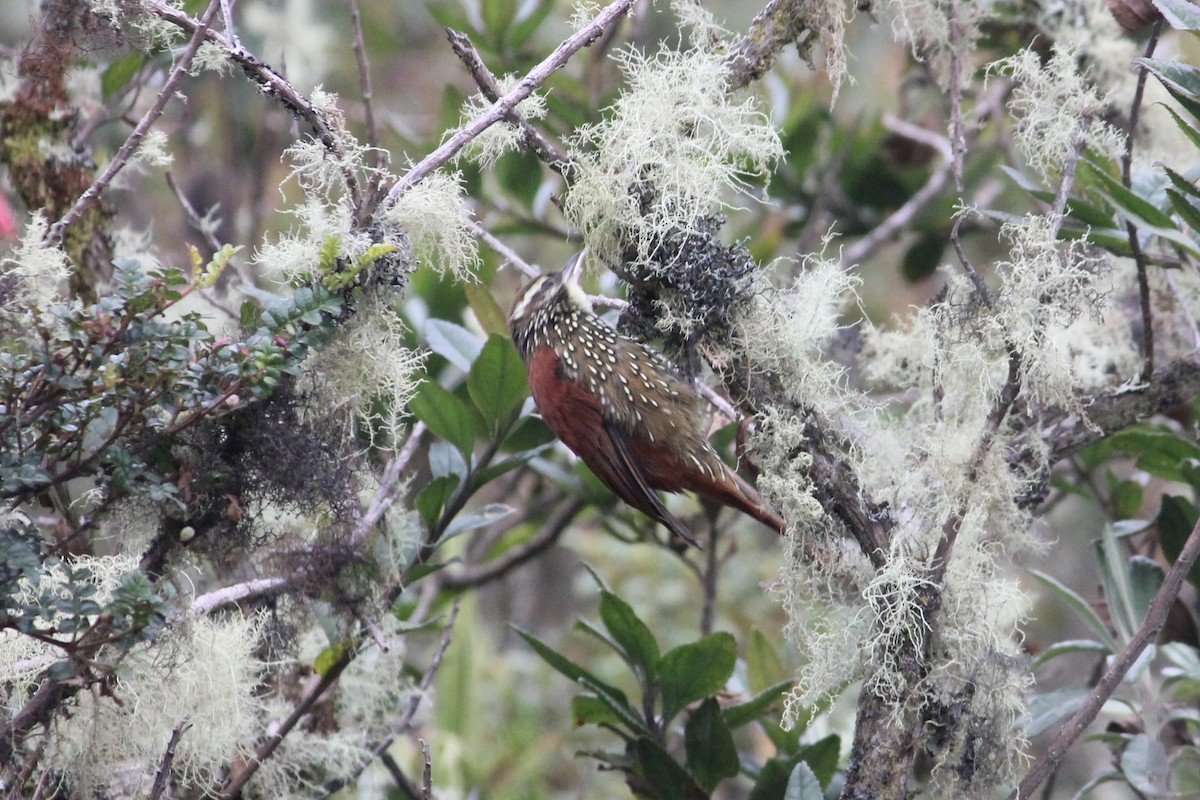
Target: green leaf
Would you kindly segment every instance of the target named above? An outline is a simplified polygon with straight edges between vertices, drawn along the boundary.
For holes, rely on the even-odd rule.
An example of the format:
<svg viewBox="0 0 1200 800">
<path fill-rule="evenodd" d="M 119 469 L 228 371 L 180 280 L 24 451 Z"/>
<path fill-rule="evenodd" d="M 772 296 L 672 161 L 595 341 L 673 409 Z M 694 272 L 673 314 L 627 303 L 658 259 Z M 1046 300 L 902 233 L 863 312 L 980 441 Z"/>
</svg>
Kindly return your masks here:
<svg viewBox="0 0 1200 800">
<path fill-rule="evenodd" d="M 520 49 L 542 24 L 553 10 L 555 6 L 555 0 L 540 0 L 531 10 L 527 3 L 522 6 L 523 15 L 519 12 L 518 19 L 508 32 L 507 43 L 513 49 Z"/>
<path fill-rule="evenodd" d="M 1173 564 L 1177 561 L 1187 539 L 1200 517 L 1200 513 L 1192 502 L 1183 496 L 1164 495 L 1161 501 L 1161 505 L 1157 521 L 1160 545 L 1169 562 Z M 1190 571 L 1187 579 L 1196 587 L 1200 589 L 1200 563 L 1196 563 Z"/>
<path fill-rule="evenodd" d="M 482 13 L 485 30 L 498 42 L 502 41 L 504 33 L 512 22 L 517 9 L 516 0 L 488 0 L 482 4 Z"/>
<path fill-rule="evenodd" d="M 601 591 L 600 616 L 605 627 L 620 648 L 627 662 L 639 675 L 647 686 L 655 680 L 660 653 L 658 645 L 651 631 L 640 619 L 629 604 L 616 595 L 608 591 Z"/>
<path fill-rule="evenodd" d="M 1159 797 L 1164 794 L 1169 766 L 1167 754 L 1164 746 L 1154 737 L 1142 733 L 1134 736 L 1122 753 L 1120 767 L 1131 786 L 1144 796 Z"/>
<path fill-rule="evenodd" d="M 487 334 L 508 337 L 509 333 L 507 316 L 497 303 L 490 290 L 481 283 L 473 282 L 468 282 L 462 285 L 468 302 L 479 324 Z"/>
<path fill-rule="evenodd" d="M 1082 686 L 1077 686 L 1037 695 L 1030 699 L 1027 710 L 1029 717 L 1024 735 L 1032 738 L 1064 721 L 1075 713 L 1085 702 L 1089 694 L 1089 688 Z"/>
<path fill-rule="evenodd" d="M 511 341 L 499 336 L 491 335 L 471 368 L 467 382 L 468 391 L 477 408 L 488 421 L 493 432 L 509 427 L 529 392 L 524 365 Z"/>
<path fill-rule="evenodd" d="M 1111 652 L 1116 652 L 1119 648 L 1108 627 L 1088 602 L 1068 587 L 1046 573 L 1031 569 L 1029 573 L 1042 584 L 1048 588 L 1061 600 L 1065 602 Z"/>
<path fill-rule="evenodd" d="M 798 750 L 795 757 L 809 766 L 820 784 L 827 785 L 832 779 L 836 772 L 840 756 L 841 742 L 840 737 L 835 734 L 831 734 Z"/>
<path fill-rule="evenodd" d="M 791 758 L 782 758 L 776 757 L 765 762 L 749 795 L 747 800 L 779 800 L 785 796 L 791 774 L 795 769 L 797 762 Z"/>
<path fill-rule="evenodd" d="M 478 357 L 484 346 L 484 340 L 478 335 L 455 323 L 438 319 L 429 319 L 425 326 L 425 338 L 431 350 L 444 358 L 464 373 L 469 373 L 472 364 Z"/>
<path fill-rule="evenodd" d="M 497 160 L 495 168 L 498 181 L 505 192 L 520 202 L 525 209 L 531 211 L 542 183 L 541 163 L 536 154 L 526 150 L 519 150 L 505 154 Z"/>
<path fill-rule="evenodd" d="M 465 456 L 469 456 L 474 447 L 475 437 L 471 421 L 471 415 L 463 402 L 450 392 L 431 380 L 426 380 L 420 387 L 416 395 L 410 403 L 409 409 L 417 419 L 421 420 L 436 435 L 458 448 Z"/>
<path fill-rule="evenodd" d="M 659 744 L 647 737 L 642 737 L 637 740 L 635 747 L 643 777 L 656 800 L 686 800 L 688 787 L 692 782 L 687 773 Z"/>
<path fill-rule="evenodd" d="M 663 709 L 663 720 L 666 725 L 688 704 L 716 693 L 722 689 L 732 674 L 736 663 L 736 643 L 732 635 L 720 631 L 696 642 L 679 646 L 665 653 L 659 661 L 659 672 Z"/>
<path fill-rule="evenodd" d="M 447 527 L 443 536 L 443 540 L 487 526 L 507 517 L 516 512 L 515 507 L 502 503 L 490 503 L 469 513 L 458 515 Z"/>
<path fill-rule="evenodd" d="M 586 670 L 551 648 L 536 637 L 514 626 L 514 630 L 533 648 L 536 653 L 554 669 L 572 681 L 593 692 L 623 723 L 627 727 L 637 735 L 650 735 L 636 712 L 630 705 L 626 696 L 621 690 L 602 681 Z"/>
<path fill-rule="evenodd" d="M 1181 117 L 1171 106 L 1165 104 L 1161 104 L 1170 114 L 1178 126 L 1181 130 L 1198 150 L 1200 150 L 1200 130 L 1198 130 Z"/>
<path fill-rule="evenodd" d="M 1200 119 L 1200 70 L 1181 63 L 1148 58 L 1138 58 L 1133 60 L 1134 66 L 1144 66 L 1159 80 L 1168 91 L 1193 117 Z"/>
<path fill-rule="evenodd" d="M 318 675 L 324 676 L 350 653 L 352 645 L 348 640 L 326 647 L 320 652 L 314 661 L 313 668 Z"/>
<path fill-rule="evenodd" d="M 1093 542 L 1096 556 L 1100 568 L 1104 597 L 1110 619 L 1121 637 L 1121 641 L 1128 641 L 1138 626 L 1141 617 L 1134 605 L 1131 583 L 1131 567 L 1125 550 L 1116 536 L 1112 525 L 1107 524 L 1102 527 L 1101 537 Z"/>
<path fill-rule="evenodd" d="M 1167 188 L 1166 193 L 1173 209 L 1185 223 L 1194 231 L 1200 232 L 1200 211 L 1179 192 L 1171 188 Z"/>
<path fill-rule="evenodd" d="M 147 55 L 142 52 L 135 52 L 111 62 L 103 71 L 101 77 L 102 96 L 105 101 L 109 101 L 119 92 L 127 86 L 142 68 L 147 60 Z"/>
<path fill-rule="evenodd" d="M 606 702 L 597 696 L 589 695 L 577 695 L 572 698 L 572 717 L 575 727 L 591 724 L 607 726 L 615 732 L 624 737 L 626 735 L 618 728 L 623 721 L 620 716 L 614 713 Z"/>
<path fill-rule="evenodd" d="M 1164 165 L 1159 165 L 1162 166 L 1169 179 L 1175 188 L 1180 194 L 1200 199 L 1200 190 L 1196 187 L 1195 183 L 1176 171 Z M 1200 140 L 1197 143 L 1197 149 L 1200 149 Z"/>
<path fill-rule="evenodd" d="M 1165 577 L 1165 572 L 1162 566 L 1153 560 L 1141 555 L 1134 555 L 1129 561 L 1130 589 L 1131 610 L 1139 626 L 1149 609 L 1151 602 L 1161 586 Z"/>
<path fill-rule="evenodd" d="M 1088 653 L 1103 657 L 1109 655 L 1112 651 L 1103 643 L 1093 640 L 1064 640 L 1053 644 L 1045 648 L 1034 660 L 1031 666 L 1032 670 L 1036 670 L 1049 661 L 1060 656 L 1073 653 Z"/>
<path fill-rule="evenodd" d="M 759 691 L 777 684 L 785 680 L 786 676 L 782 661 L 773 645 L 761 631 L 756 628 L 751 630 L 746 647 L 745 657 L 749 684 L 752 690 Z"/>
<path fill-rule="evenodd" d="M 432 529 L 437 522 L 444 506 L 452 496 L 459 483 L 458 477 L 452 474 L 433 479 L 416 498 L 414 504 L 426 526 Z"/>
<path fill-rule="evenodd" d="M 1088 171 L 1100 181 L 1105 196 L 1133 223 L 1139 228 L 1159 236 L 1187 250 L 1195 255 L 1200 256 L 1200 250 L 1195 242 L 1181 232 L 1172 218 L 1152 203 L 1127 188 L 1102 165 L 1089 159 L 1084 162 Z"/>
<path fill-rule="evenodd" d="M 821 785 L 810 767 L 805 762 L 799 762 L 794 768 L 789 778 L 783 800 L 823 800 L 824 796 Z"/>
<path fill-rule="evenodd" d="M 782 700 L 785 693 L 791 690 L 794 685 L 792 681 L 782 681 L 766 689 L 745 703 L 726 708 L 723 712 L 725 722 L 732 730 L 756 720 L 769 708 L 778 701 Z"/>
<path fill-rule="evenodd" d="M 724 723 L 717 699 L 709 697 L 691 714 L 685 727 L 685 747 L 687 767 L 694 779 L 705 792 L 710 792 L 723 780 L 737 775 L 739 770 L 739 758 L 730 730 Z"/>
<path fill-rule="evenodd" d="M 906 250 L 901 265 L 901 272 L 904 278 L 910 283 L 916 283 L 932 275 L 938 268 L 948 239 L 941 231 L 932 231 L 921 236 Z"/>
<path fill-rule="evenodd" d="M 1136 456 L 1138 468 L 1163 479 L 1179 482 L 1187 482 L 1183 467 L 1188 460 L 1200 461 L 1200 445 L 1169 429 L 1144 425 L 1135 425 L 1116 433 L 1086 450 L 1084 455 L 1086 464 L 1093 466 L 1116 453 L 1125 453 Z"/>
<path fill-rule="evenodd" d="M 1151 0 L 1163 15 L 1170 26 L 1178 30 L 1189 30 L 1193 31 L 1200 30 L 1200 9 L 1193 0 Z"/>
</svg>

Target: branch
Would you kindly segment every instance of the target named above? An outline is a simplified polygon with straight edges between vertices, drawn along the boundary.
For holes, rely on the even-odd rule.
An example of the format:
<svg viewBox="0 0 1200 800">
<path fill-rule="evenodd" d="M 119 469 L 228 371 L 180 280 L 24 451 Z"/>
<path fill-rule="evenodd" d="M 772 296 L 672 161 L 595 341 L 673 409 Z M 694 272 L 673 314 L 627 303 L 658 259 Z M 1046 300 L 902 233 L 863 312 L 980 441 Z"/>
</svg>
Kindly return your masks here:
<svg viewBox="0 0 1200 800">
<path fill-rule="evenodd" d="M 1055 770 L 1069 748 L 1091 723 L 1146 647 L 1155 639 L 1161 629 L 1186 577 L 1200 554 L 1200 521 L 1189 535 L 1178 558 L 1167 574 L 1162 585 L 1152 601 L 1142 624 L 1126 646 L 1109 665 L 1081 708 L 1062 726 L 1044 753 L 1010 796 L 1009 800 L 1031 797 L 1039 785 Z"/>
<path fill-rule="evenodd" d="M 730 48 L 725 58 L 729 77 L 728 90 L 733 91 L 744 87 L 763 76 L 774 64 L 780 52 L 810 29 L 804 24 L 798 0 L 772 0 L 754 20 L 744 36 Z"/>
<path fill-rule="evenodd" d="M 146 6 L 160 18 L 190 33 L 197 34 L 218 46 L 232 62 L 238 65 L 249 78 L 257 84 L 265 95 L 277 99 L 285 108 L 301 118 L 308 124 L 328 151 L 342 164 L 346 159 L 346 152 L 341 133 L 329 120 L 326 114 L 312 105 L 311 101 L 274 70 L 240 45 L 231 31 L 228 38 L 202 26 L 199 21 L 162 0 L 146 0 Z M 355 200 L 356 207 L 361 205 L 357 178 L 352 169 L 344 166 L 341 172 L 349 193 Z"/>
<path fill-rule="evenodd" d="M 467 219 L 467 225 L 472 231 L 477 236 L 489 247 L 526 276 L 530 278 L 536 277 L 541 274 L 539 270 L 525 261 L 514 251 L 479 223 L 473 220 Z"/>
<path fill-rule="evenodd" d="M 218 796 L 222 798 L 232 798 L 236 796 L 264 762 L 271 756 L 281 742 L 307 713 L 321 696 L 337 679 L 354 658 L 355 653 L 354 648 L 348 647 L 328 669 L 295 707 L 287 719 L 267 737 L 249 760 L 242 762 Z"/>
<path fill-rule="evenodd" d="M 511 110 L 504 116 L 507 121 L 517 126 L 525 137 L 525 143 L 537 157 L 561 175 L 569 183 L 575 178 L 578 168 L 570 156 L 562 152 L 543 134 L 515 110 Z M 468 69 L 486 99 L 495 103 L 501 98 L 501 90 L 499 84 L 465 34 L 448 28 L 447 35 L 452 50 Z"/>
<path fill-rule="evenodd" d="M 1143 367 L 1139 377 L 1144 383 L 1154 373 L 1154 334 L 1147 259 L 1141 247 L 1136 226 L 1131 220 L 1126 220 L 1126 230 L 1137 272 L 1140 306 L 1143 328 Z M 1125 149 L 1122 159 L 1122 184 L 1127 189 L 1131 188 L 1131 172 L 1135 134 L 1148 73 L 1146 66 L 1139 66 L 1135 93 L 1132 102 Z M 1155 23 L 1145 51 L 1145 57 L 1150 58 L 1156 48 L 1163 22 L 1161 15 Z"/>
<path fill-rule="evenodd" d="M 502 576 L 519 566 L 527 562 L 553 545 L 587 503 L 577 497 L 560 504 L 535 536 L 522 544 L 509 550 L 501 557 L 481 565 L 470 566 L 456 573 L 443 573 L 439 581 L 439 587 L 453 591 L 475 588 Z"/>
<path fill-rule="evenodd" d="M 451 636 L 460 606 L 459 600 L 456 599 L 444 629 L 439 645 L 429 666 L 423 675 L 417 690 L 413 694 L 404 712 L 389 732 L 371 749 L 370 754 L 344 776 L 331 781 L 325 784 L 322 799 L 330 796 L 358 778 L 371 763 L 389 749 L 397 737 L 409 727 L 422 699 L 429 689 L 451 641 Z"/>
<path fill-rule="evenodd" d="M 633 0 L 615 0 L 589 23 L 562 43 L 545 59 L 531 70 L 514 89 L 498 99 L 486 112 L 458 131 L 439 147 L 415 166 L 391 187 L 383 203 L 383 208 L 389 208 L 406 192 L 435 170 L 449 161 L 467 144 L 489 127 L 506 118 L 513 109 L 556 71 L 564 66 L 572 55 L 597 39 L 629 9 Z"/>
<path fill-rule="evenodd" d="M 193 725 L 185 718 L 172 731 L 164 754 L 157 771 L 148 800 L 158 800 L 166 789 L 171 767 L 174 759 L 177 746 L 184 732 Z"/>
<path fill-rule="evenodd" d="M 204 15 L 194 26 L 191 39 L 175 64 L 151 106 L 144 114 L 103 172 L 83 193 L 69 210 L 47 231 L 45 240 L 48 245 L 57 246 L 62 243 L 66 230 L 96 202 L 103 191 L 126 165 L 164 109 L 166 104 L 174 95 L 176 86 L 184 74 L 188 72 L 193 58 L 210 31 L 209 26 L 220 7 L 218 0 L 211 0 Z"/>
</svg>

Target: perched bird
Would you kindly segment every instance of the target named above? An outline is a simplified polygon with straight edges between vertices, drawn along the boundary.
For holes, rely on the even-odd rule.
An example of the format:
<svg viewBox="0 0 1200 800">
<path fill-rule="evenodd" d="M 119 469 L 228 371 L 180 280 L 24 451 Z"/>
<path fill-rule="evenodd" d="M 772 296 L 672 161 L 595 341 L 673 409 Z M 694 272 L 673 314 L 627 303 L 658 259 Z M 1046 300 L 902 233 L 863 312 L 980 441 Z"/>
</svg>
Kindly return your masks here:
<svg viewBox="0 0 1200 800">
<path fill-rule="evenodd" d="M 538 276 L 517 296 L 509 320 L 512 338 L 525 363 L 532 396 L 548 427 L 620 498 L 695 546 L 699 546 L 687 526 L 667 510 L 655 490 L 674 492 L 687 490 L 741 511 L 783 533 L 785 521 L 763 506 L 758 492 L 723 462 L 705 438 L 702 400 L 690 384 L 680 379 L 662 356 L 641 343 L 620 334 L 597 316 L 578 282 L 585 254 L 580 253 L 560 272 Z"/>
</svg>

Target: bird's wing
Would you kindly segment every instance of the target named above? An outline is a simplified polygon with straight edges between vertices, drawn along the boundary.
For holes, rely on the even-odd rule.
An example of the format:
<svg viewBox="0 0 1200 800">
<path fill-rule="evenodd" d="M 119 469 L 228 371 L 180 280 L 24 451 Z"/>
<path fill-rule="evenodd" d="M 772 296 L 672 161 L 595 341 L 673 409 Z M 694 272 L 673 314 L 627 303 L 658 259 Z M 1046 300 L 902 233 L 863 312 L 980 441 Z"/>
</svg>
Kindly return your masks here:
<svg viewBox="0 0 1200 800">
<path fill-rule="evenodd" d="M 604 432 L 612 448 L 597 448 L 607 462 L 610 487 L 628 503 L 665 525 L 676 535 L 698 549 L 703 549 L 688 527 L 665 507 L 657 493 L 647 482 L 645 474 L 634 457 L 625 434 L 610 422 L 605 422 Z"/>
</svg>

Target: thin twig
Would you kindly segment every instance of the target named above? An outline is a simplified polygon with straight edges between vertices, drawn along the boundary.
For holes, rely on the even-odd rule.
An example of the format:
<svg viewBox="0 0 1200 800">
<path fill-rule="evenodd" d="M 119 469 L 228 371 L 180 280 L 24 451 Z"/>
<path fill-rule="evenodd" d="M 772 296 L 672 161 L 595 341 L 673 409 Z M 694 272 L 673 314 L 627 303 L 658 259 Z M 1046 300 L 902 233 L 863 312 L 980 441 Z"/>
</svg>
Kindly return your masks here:
<svg viewBox="0 0 1200 800">
<path fill-rule="evenodd" d="M 524 136 L 526 144 L 539 159 L 569 182 L 573 180 L 577 171 L 574 161 L 527 120 L 513 109 L 508 112 L 505 119 L 519 128 Z M 448 28 L 447 35 L 452 50 L 468 69 L 486 100 L 495 103 L 501 98 L 501 87 L 465 34 Z"/>
<path fill-rule="evenodd" d="M 176 62 L 151 106 L 141 118 L 102 173 L 80 196 L 69 210 L 46 232 L 45 242 L 55 247 L 62 242 L 66 231 L 76 221 L 98 200 L 100 195 L 126 165 L 164 109 L 166 104 L 175 95 L 175 87 L 190 68 L 193 59 L 204 40 L 212 20 L 220 6 L 218 0 L 211 0 L 205 13 L 196 26 L 190 41 Z"/>
<path fill-rule="evenodd" d="M 351 13 L 354 49 L 359 76 L 360 92 L 363 105 L 366 144 L 374 155 L 375 167 L 368 176 L 366 194 L 358 210 L 364 217 L 359 222 L 365 221 L 365 216 L 374 209 L 376 199 L 380 191 L 382 176 L 387 165 L 387 153 L 379 147 L 379 133 L 373 105 L 373 88 L 369 60 L 367 55 L 361 20 L 361 13 L 358 0 L 348 0 Z"/>
<path fill-rule="evenodd" d="M 253 757 L 243 763 L 220 792 L 219 796 L 223 798 L 234 798 L 262 765 L 273 753 L 282 741 L 308 712 L 329 687 L 333 684 L 352 661 L 356 653 L 354 647 L 347 647 L 340 656 L 310 689 L 284 722 L 268 736 L 256 751 Z"/>
<path fill-rule="evenodd" d="M 342 166 L 341 174 L 351 197 L 355 198 L 356 207 L 362 205 L 357 177 L 352 168 L 346 165 L 346 151 L 341 132 L 332 124 L 326 114 L 314 106 L 310 100 L 294 88 L 286 79 L 238 43 L 230 41 L 218 33 L 202 26 L 199 21 L 163 0 L 146 0 L 146 6 L 157 16 L 189 33 L 196 34 L 217 45 L 232 62 L 238 65 L 247 76 L 258 85 L 265 95 L 276 99 L 288 110 L 300 117 L 311 127 L 323 145 Z"/>
<path fill-rule="evenodd" d="M 241 43 L 237 35 L 234 23 L 232 4 L 234 0 L 220 0 L 225 32 L 225 37 L 226 41 L 231 48 L 241 48 Z"/>
<path fill-rule="evenodd" d="M 541 274 L 539 270 L 524 260 L 515 252 L 478 222 L 468 219 L 467 225 L 477 237 L 481 239 L 484 243 L 527 277 L 533 278 Z"/>
<path fill-rule="evenodd" d="M 393 727 L 348 774 L 324 784 L 325 793 L 322 798 L 328 797 L 358 778 L 373 761 L 390 748 L 394 741 L 408 728 L 420 705 L 422 698 L 427 694 L 451 641 L 453 629 L 460 608 L 460 599 L 456 599 L 452 608 L 437 649 L 417 688 L 413 693 L 405 710 Z"/>
<path fill-rule="evenodd" d="M 175 756 L 176 749 L 184 732 L 193 725 L 186 718 L 175 726 L 171 733 L 162 759 L 160 763 L 149 795 L 147 800 L 158 800 L 166 789 L 171 767 Z"/>
<path fill-rule="evenodd" d="M 439 577 L 440 588 L 455 591 L 477 587 L 503 576 L 551 547 L 585 506 L 585 502 L 578 498 L 572 498 L 558 506 L 536 535 L 527 541 L 505 552 L 503 556 L 481 565 L 473 565 L 455 573 L 443 572 Z"/>
<path fill-rule="evenodd" d="M 408 439 L 397 455 L 387 463 L 375 494 L 365 513 L 358 521 L 350 536 L 350 544 L 358 544 L 374 526 L 397 498 L 397 485 L 400 477 L 419 448 L 421 439 L 426 429 L 425 423 L 419 421 L 413 425 Z"/>
<path fill-rule="evenodd" d="M 803 34 L 811 30 L 803 24 L 807 16 L 800 12 L 798 0 L 772 0 L 755 18 L 744 36 L 730 47 L 725 59 L 728 75 L 728 89 L 732 91 L 743 88 L 764 75 L 773 65 L 779 53 Z"/>
<path fill-rule="evenodd" d="M 556 71 L 564 66 L 571 56 L 600 37 L 604 31 L 626 13 L 633 0 L 615 0 L 586 25 L 567 39 L 522 79 L 515 88 L 500 98 L 485 112 L 458 131 L 443 144 L 416 165 L 390 188 L 383 203 L 384 210 L 393 206 L 398 198 L 434 171 L 449 161 L 464 147 L 484 130 L 506 118 L 515 106 L 527 97 Z"/>
<path fill-rule="evenodd" d="M 423 755 L 423 763 L 422 796 L 423 800 L 432 800 L 432 763 L 430 747 L 428 742 L 424 739 L 420 739 L 419 741 Z"/>
<path fill-rule="evenodd" d="M 191 226 L 203 237 L 205 241 L 214 252 L 220 250 L 222 245 L 212 230 L 212 226 L 206 223 L 205 216 L 200 214 L 184 193 L 175 180 L 172 173 L 169 171 L 165 173 L 166 182 L 177 198 L 186 215 Z"/>
<path fill-rule="evenodd" d="M 397 787 L 404 795 L 407 800 L 422 800 L 419 790 L 415 787 L 389 752 L 385 752 L 380 755 L 380 761 L 388 771 Z"/>
<path fill-rule="evenodd" d="M 1185 579 L 1200 553 L 1200 521 L 1189 535 L 1176 561 L 1168 572 L 1159 590 L 1155 595 L 1139 628 L 1121 652 L 1113 659 L 1080 709 L 1064 724 L 1041 756 L 1010 796 L 1009 800 L 1031 797 L 1036 789 L 1059 764 L 1071 746 L 1093 721 L 1147 646 L 1156 638 L 1164 623 Z"/>
<path fill-rule="evenodd" d="M 1153 374 L 1155 357 L 1153 321 L 1147 260 L 1140 244 L 1137 227 L 1131 220 L 1126 220 L 1126 230 L 1133 258 L 1136 266 L 1143 331 L 1143 364 L 1140 376 L 1141 383 L 1147 382 Z M 1124 152 L 1122 158 L 1122 184 L 1127 189 L 1131 188 L 1131 178 L 1134 142 L 1148 71 L 1145 66 L 1139 66 L 1135 92 L 1132 102 Z M 1161 15 L 1154 25 L 1145 50 L 1145 57 L 1150 58 L 1156 48 L 1163 22 Z"/>
</svg>

